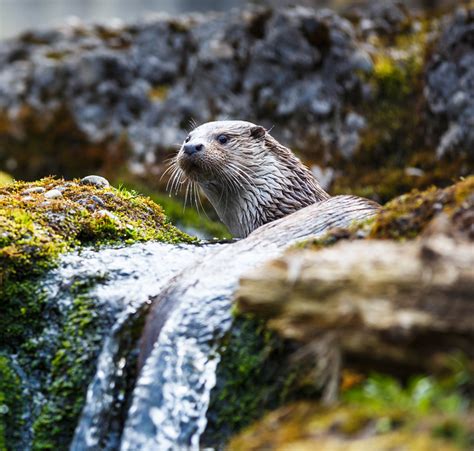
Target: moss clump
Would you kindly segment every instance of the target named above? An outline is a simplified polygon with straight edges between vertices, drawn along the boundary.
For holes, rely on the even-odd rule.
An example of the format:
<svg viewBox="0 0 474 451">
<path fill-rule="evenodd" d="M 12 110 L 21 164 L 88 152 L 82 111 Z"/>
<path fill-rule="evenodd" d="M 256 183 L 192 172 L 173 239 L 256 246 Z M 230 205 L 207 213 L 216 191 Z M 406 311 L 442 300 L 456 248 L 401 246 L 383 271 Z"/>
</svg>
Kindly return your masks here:
<svg viewBox="0 0 474 451">
<path fill-rule="evenodd" d="M 456 229 L 461 233 L 472 234 L 468 224 L 462 220 L 474 206 L 474 175 L 450 187 L 443 189 L 432 188 L 422 192 L 415 190 L 410 193 L 397 198 L 387 204 L 374 219 L 370 230 L 369 237 L 374 238 L 405 239 L 415 238 L 424 231 L 433 218 L 442 213 L 447 214 L 453 221 L 453 233 Z"/>
<path fill-rule="evenodd" d="M 290 366 L 288 359 L 294 350 L 294 345 L 284 341 L 265 327 L 264 321 L 241 315 L 237 318 L 231 330 L 222 342 L 221 359 L 217 372 L 217 384 L 211 394 L 210 406 L 207 413 L 208 423 L 207 428 L 200 442 L 201 446 L 221 447 L 231 436 L 260 417 L 266 412 L 302 395 L 315 397 L 318 392 L 312 380 L 309 384 L 305 375 L 307 368 L 294 363 Z"/>
<path fill-rule="evenodd" d="M 230 442 L 229 450 L 278 449 L 289 449 L 294 446 L 304 450 L 319 449 L 330 450 L 353 449 L 376 449 L 381 451 L 401 448 L 416 451 L 436 449 L 450 450 L 459 449 L 469 449 L 474 437 L 474 431 L 469 423 L 469 415 L 468 407 L 453 385 L 445 385 L 429 377 L 416 377 L 404 387 L 393 378 L 380 375 L 369 376 L 361 385 L 344 392 L 342 402 L 338 406 L 329 408 L 316 403 L 307 402 L 289 405 L 272 413 Z"/>
<path fill-rule="evenodd" d="M 21 439 L 21 429 L 23 425 L 23 421 L 21 417 L 23 404 L 20 379 L 12 367 L 10 360 L 6 357 L 0 354 L 0 450 L 7 450 L 11 444 Z"/>
<path fill-rule="evenodd" d="M 0 171 L 0 187 L 11 183 L 13 182 L 13 178 L 8 174 L 2 171 Z"/>
</svg>

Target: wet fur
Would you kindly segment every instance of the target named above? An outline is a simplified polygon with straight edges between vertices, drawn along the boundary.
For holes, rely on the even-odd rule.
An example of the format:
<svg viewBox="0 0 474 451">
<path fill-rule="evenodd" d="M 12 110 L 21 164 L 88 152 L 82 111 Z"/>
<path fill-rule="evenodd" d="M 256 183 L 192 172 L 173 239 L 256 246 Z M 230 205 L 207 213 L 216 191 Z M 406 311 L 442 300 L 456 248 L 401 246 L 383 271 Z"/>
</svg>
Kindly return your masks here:
<svg viewBox="0 0 474 451">
<path fill-rule="evenodd" d="M 329 198 L 311 173 L 290 150 L 279 143 L 263 128 L 252 123 L 241 121 L 218 121 L 204 124 L 194 129 L 190 134 L 189 143 L 204 144 L 204 149 L 191 156 L 185 154 L 182 147 L 168 169 L 171 173 L 169 185 L 171 191 L 176 191 L 182 186 L 186 186 L 186 199 L 190 194 L 198 206 L 199 198 L 198 188 L 201 188 L 215 209 L 220 218 L 234 236 L 245 237 L 260 226 L 285 216 L 307 206 Z M 225 144 L 220 144 L 216 138 L 222 134 L 228 135 L 229 141 Z"/>
</svg>

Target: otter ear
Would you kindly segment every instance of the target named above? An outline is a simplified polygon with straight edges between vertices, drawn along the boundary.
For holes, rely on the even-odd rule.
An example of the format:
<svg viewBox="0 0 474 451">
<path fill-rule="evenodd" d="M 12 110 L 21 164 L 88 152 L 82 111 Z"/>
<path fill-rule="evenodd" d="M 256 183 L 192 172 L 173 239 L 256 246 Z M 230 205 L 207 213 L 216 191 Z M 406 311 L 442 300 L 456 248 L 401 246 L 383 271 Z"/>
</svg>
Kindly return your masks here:
<svg viewBox="0 0 474 451">
<path fill-rule="evenodd" d="M 261 126 L 252 126 L 250 130 L 250 136 L 256 139 L 257 139 L 261 138 L 265 136 L 266 132 L 265 128 Z"/>
</svg>

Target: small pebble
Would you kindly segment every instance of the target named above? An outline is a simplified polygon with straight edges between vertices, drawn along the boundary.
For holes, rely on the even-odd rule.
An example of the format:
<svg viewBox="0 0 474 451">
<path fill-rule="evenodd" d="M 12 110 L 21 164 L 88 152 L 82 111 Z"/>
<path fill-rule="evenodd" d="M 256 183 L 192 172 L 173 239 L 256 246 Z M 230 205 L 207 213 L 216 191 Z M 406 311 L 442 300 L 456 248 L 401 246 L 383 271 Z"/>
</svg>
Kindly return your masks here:
<svg viewBox="0 0 474 451">
<path fill-rule="evenodd" d="M 111 212 L 107 210 L 99 210 L 97 213 L 98 216 L 103 217 L 107 217 L 111 219 L 113 221 L 120 222 L 120 220 L 116 215 Z"/>
<path fill-rule="evenodd" d="M 35 199 L 33 197 L 28 195 L 29 196 L 26 196 L 22 197 L 22 200 L 25 201 L 31 201 Z"/>
<path fill-rule="evenodd" d="M 92 194 L 91 199 L 92 201 L 98 205 L 102 207 L 105 207 L 105 204 L 101 198 L 97 196 L 93 195 Z"/>
<path fill-rule="evenodd" d="M 62 194 L 60 190 L 56 189 L 53 189 L 48 191 L 44 194 L 45 198 L 50 199 L 59 198 L 57 197 L 62 197 Z"/>
<path fill-rule="evenodd" d="M 39 186 L 37 187 L 32 187 L 27 189 L 22 192 L 22 194 L 32 194 L 39 193 L 43 193 L 47 190 L 43 187 L 39 187 Z"/>
<path fill-rule="evenodd" d="M 108 180 L 103 177 L 95 175 L 90 175 L 81 179 L 80 183 L 84 185 L 84 184 L 97 186 L 98 187 L 107 187 L 110 185 L 108 181 Z"/>
</svg>

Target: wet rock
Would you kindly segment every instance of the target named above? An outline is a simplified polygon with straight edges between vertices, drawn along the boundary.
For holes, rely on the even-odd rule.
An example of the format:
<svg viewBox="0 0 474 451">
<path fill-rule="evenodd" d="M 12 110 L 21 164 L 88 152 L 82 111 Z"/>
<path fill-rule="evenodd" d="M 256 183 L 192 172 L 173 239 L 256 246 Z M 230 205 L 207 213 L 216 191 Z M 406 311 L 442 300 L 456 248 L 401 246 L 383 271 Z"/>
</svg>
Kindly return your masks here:
<svg viewBox="0 0 474 451">
<path fill-rule="evenodd" d="M 223 15 L 153 16 L 131 25 L 115 24 L 92 26 L 78 24 L 50 32 L 35 31 L 0 44 L 0 123 L 5 131 L 0 138 L 0 161 L 12 162 L 12 174 L 33 178 L 46 173 L 64 173 L 71 177 L 91 171 L 114 175 L 112 168 L 122 165 L 134 173 L 163 171 L 163 159 L 183 138 L 192 119 L 198 123 L 221 118 L 244 118 L 274 129 L 275 137 L 304 155 L 307 160 L 321 167 L 339 167 L 330 189 L 339 193 L 350 191 L 384 201 L 414 186 L 425 188 L 432 183 L 447 183 L 455 177 L 467 175 L 472 136 L 472 50 L 469 44 L 472 11 L 466 7 L 442 20 L 442 35 L 437 20 L 425 16 L 422 23 L 397 1 L 358 9 L 346 17 L 331 11 L 302 7 L 286 8 L 250 7 Z M 426 175 L 411 180 L 399 176 L 403 166 L 421 166 Z M 442 172 L 431 169 L 441 160 L 450 159 L 453 154 L 460 159 L 442 166 Z M 25 158 L 19 150 L 27 147 L 35 150 L 35 158 Z M 429 63 L 425 68 L 425 58 L 432 47 Z M 74 149 L 69 145 L 73 135 Z"/>
<path fill-rule="evenodd" d="M 81 179 L 81 184 L 89 185 L 93 185 L 97 187 L 106 187 L 110 185 L 108 181 L 108 180 L 103 177 L 95 175 L 91 175 L 85 177 Z"/>
</svg>

